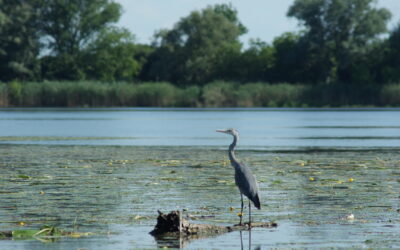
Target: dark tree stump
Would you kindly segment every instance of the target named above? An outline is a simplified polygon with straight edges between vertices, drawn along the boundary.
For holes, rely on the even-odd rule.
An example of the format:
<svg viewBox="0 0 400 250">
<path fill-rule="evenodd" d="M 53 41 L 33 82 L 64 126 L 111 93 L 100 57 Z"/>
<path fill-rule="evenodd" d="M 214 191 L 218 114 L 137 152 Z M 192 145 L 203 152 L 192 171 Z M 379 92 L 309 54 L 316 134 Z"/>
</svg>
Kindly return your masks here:
<svg viewBox="0 0 400 250">
<path fill-rule="evenodd" d="M 149 233 L 154 236 L 159 236 L 164 234 L 182 236 L 189 236 L 194 235 L 203 236 L 212 236 L 230 232 L 235 231 L 246 230 L 250 230 L 249 223 L 241 224 L 243 225 L 224 226 L 208 224 L 194 224 L 183 218 L 179 211 L 173 211 L 168 214 L 165 214 L 158 210 L 159 215 L 157 219 L 157 223 L 154 229 Z M 277 227 L 277 223 L 273 222 L 254 222 L 251 224 L 251 228 L 259 227 L 266 228 L 270 228 Z"/>
<path fill-rule="evenodd" d="M 152 235 L 159 235 L 164 233 L 179 232 L 180 232 L 181 224 L 181 216 L 179 211 L 173 211 L 168 214 L 165 214 L 158 210 L 159 215 L 158 215 L 157 219 L 157 223 L 155 227 L 150 233 Z"/>
</svg>

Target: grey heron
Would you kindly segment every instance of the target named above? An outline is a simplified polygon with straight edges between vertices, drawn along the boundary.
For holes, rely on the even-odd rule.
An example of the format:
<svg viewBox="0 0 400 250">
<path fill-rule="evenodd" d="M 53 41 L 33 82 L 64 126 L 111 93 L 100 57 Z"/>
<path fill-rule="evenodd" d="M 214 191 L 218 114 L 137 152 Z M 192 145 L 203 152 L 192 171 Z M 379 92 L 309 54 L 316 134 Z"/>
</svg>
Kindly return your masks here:
<svg viewBox="0 0 400 250">
<path fill-rule="evenodd" d="M 251 200 L 255 207 L 259 209 L 261 208 L 259 196 L 259 191 L 258 184 L 255 177 L 249 167 L 244 164 L 239 162 L 235 156 L 234 150 L 237 142 L 239 138 L 239 134 L 237 130 L 232 128 L 223 130 L 216 130 L 219 132 L 229 134 L 233 136 L 233 141 L 229 148 L 228 152 L 230 161 L 235 170 L 235 182 L 239 189 L 241 196 L 241 206 L 240 221 L 239 225 L 243 224 L 242 223 L 242 217 L 244 204 L 243 201 L 243 194 L 249 199 L 249 226 L 251 227 Z"/>
</svg>

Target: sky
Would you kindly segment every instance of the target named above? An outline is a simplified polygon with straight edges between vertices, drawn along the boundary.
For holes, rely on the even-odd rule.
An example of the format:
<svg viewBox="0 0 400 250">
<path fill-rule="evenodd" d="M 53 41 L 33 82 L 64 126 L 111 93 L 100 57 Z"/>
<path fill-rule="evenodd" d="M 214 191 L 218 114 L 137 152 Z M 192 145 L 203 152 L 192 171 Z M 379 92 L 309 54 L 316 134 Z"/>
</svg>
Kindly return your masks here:
<svg viewBox="0 0 400 250">
<path fill-rule="evenodd" d="M 192 10 L 200 10 L 209 5 L 224 3 L 230 3 L 237 9 L 240 21 L 247 27 L 248 33 L 242 36 L 241 39 L 245 44 L 251 39 L 259 38 L 263 41 L 270 43 L 276 37 L 285 32 L 296 31 L 300 29 L 297 20 L 293 18 L 288 18 L 286 15 L 288 9 L 294 1 L 294 0 L 227 0 L 114 0 L 123 6 L 124 12 L 118 24 L 119 26 L 127 28 L 135 35 L 137 43 L 149 43 L 155 31 L 164 28 L 171 29 L 180 18 L 188 16 Z M 392 18 L 388 26 L 390 29 L 400 22 L 400 0 L 378 0 L 378 7 L 384 7 L 390 10 L 392 14 Z"/>
</svg>

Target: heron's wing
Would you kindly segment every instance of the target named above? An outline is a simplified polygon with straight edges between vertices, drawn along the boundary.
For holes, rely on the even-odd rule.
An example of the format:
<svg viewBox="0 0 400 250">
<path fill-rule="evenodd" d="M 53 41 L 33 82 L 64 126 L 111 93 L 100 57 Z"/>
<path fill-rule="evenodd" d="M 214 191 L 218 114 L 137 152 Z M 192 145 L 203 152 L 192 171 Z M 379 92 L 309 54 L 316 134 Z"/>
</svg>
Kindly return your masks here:
<svg viewBox="0 0 400 250">
<path fill-rule="evenodd" d="M 258 185 L 257 181 L 250 169 L 245 164 L 241 163 L 239 168 L 235 168 L 235 181 L 241 193 L 248 197 L 259 208 Z"/>
</svg>

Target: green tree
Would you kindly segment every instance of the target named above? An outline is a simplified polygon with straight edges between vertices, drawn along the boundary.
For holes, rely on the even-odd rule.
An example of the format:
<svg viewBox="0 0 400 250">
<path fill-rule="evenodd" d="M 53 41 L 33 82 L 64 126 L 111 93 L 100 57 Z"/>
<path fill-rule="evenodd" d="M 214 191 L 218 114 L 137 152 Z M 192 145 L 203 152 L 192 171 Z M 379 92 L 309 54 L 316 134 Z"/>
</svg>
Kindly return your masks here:
<svg viewBox="0 0 400 250">
<path fill-rule="evenodd" d="M 134 55 L 135 59 L 139 64 L 140 69 L 139 70 L 137 78 L 138 80 L 145 81 L 148 79 L 148 75 L 149 67 L 151 64 L 149 62 L 151 59 L 151 57 L 154 53 L 155 49 L 153 46 L 145 44 L 136 44 L 135 49 L 135 53 Z"/>
<path fill-rule="evenodd" d="M 110 28 L 112 29 L 103 30 L 99 35 L 97 39 L 84 50 L 83 57 L 84 69 L 87 75 L 87 78 L 104 81 L 131 81 L 139 74 L 140 66 L 135 57 L 136 46 L 134 42 L 134 37 L 128 30 L 119 28 Z"/>
<path fill-rule="evenodd" d="M 37 70 L 36 66 L 36 58 L 39 52 L 39 34 L 35 26 L 36 17 L 32 8 L 28 1 L 18 0 L 0 0 L 0 80 L 7 81 L 14 79 L 32 79 Z"/>
<path fill-rule="evenodd" d="M 387 83 L 398 83 L 400 80 L 400 24 L 398 24 L 396 28 L 392 31 L 389 37 L 381 47 L 379 47 L 379 52 L 383 52 L 383 58 L 381 68 L 381 74 L 382 82 Z"/>
<path fill-rule="evenodd" d="M 313 77 L 306 74 L 309 72 L 308 66 L 310 66 L 305 63 L 307 54 L 306 55 L 305 45 L 299 34 L 294 33 L 290 32 L 286 32 L 280 36 L 276 37 L 273 42 L 274 55 L 273 76 L 273 81 L 278 82 L 292 82 L 290 83 L 309 81 L 307 80 Z"/>
<path fill-rule="evenodd" d="M 47 55 L 40 58 L 41 70 L 41 78 L 45 80 L 77 80 L 85 78 L 85 73 L 82 67 L 81 54 L 75 55 L 71 55 L 63 53 L 56 55 Z"/>
<path fill-rule="evenodd" d="M 249 48 L 244 51 L 241 55 L 239 61 L 241 65 L 234 70 L 239 74 L 238 78 L 242 81 L 263 81 L 270 82 L 274 80 L 273 78 L 272 71 L 275 65 L 275 48 L 268 44 L 258 39 L 250 40 L 250 44 Z"/>
<path fill-rule="evenodd" d="M 121 5 L 111 0 L 32 0 L 35 4 L 36 9 L 40 16 L 40 21 L 39 25 L 47 48 L 50 52 L 50 56 L 43 60 L 44 68 L 51 68 L 54 66 L 46 64 L 49 62 L 58 65 L 52 72 L 59 79 L 78 79 L 84 77 L 84 72 L 81 71 L 79 63 L 81 59 L 82 53 L 81 52 L 96 40 L 100 34 L 103 34 L 103 30 L 110 27 L 110 25 L 118 21 L 122 12 Z"/>
<path fill-rule="evenodd" d="M 149 79 L 170 81 L 180 83 L 205 83 L 215 78 L 218 74 L 218 65 L 221 65 L 221 58 L 225 58 L 224 55 L 233 51 L 240 51 L 241 45 L 238 39 L 246 30 L 242 24 L 238 21 L 237 12 L 231 5 L 222 4 L 220 5 L 210 6 L 200 11 L 192 11 L 189 16 L 183 18 L 175 25 L 173 29 L 159 31 L 155 36 L 154 45 L 157 49 L 151 57 L 149 63 L 151 63 L 147 73 Z"/>
<path fill-rule="evenodd" d="M 297 18 L 306 29 L 304 34 L 303 41 L 306 45 L 307 55 L 307 59 L 304 63 L 310 65 L 309 70 L 314 72 L 314 76 L 311 80 L 315 82 L 320 82 L 347 81 L 352 78 L 349 66 L 352 64 L 352 59 L 364 53 L 368 45 L 381 34 L 387 31 L 386 25 L 391 16 L 390 12 L 383 8 L 376 8 L 376 0 L 296 0 L 289 9 L 288 16 Z"/>
</svg>

